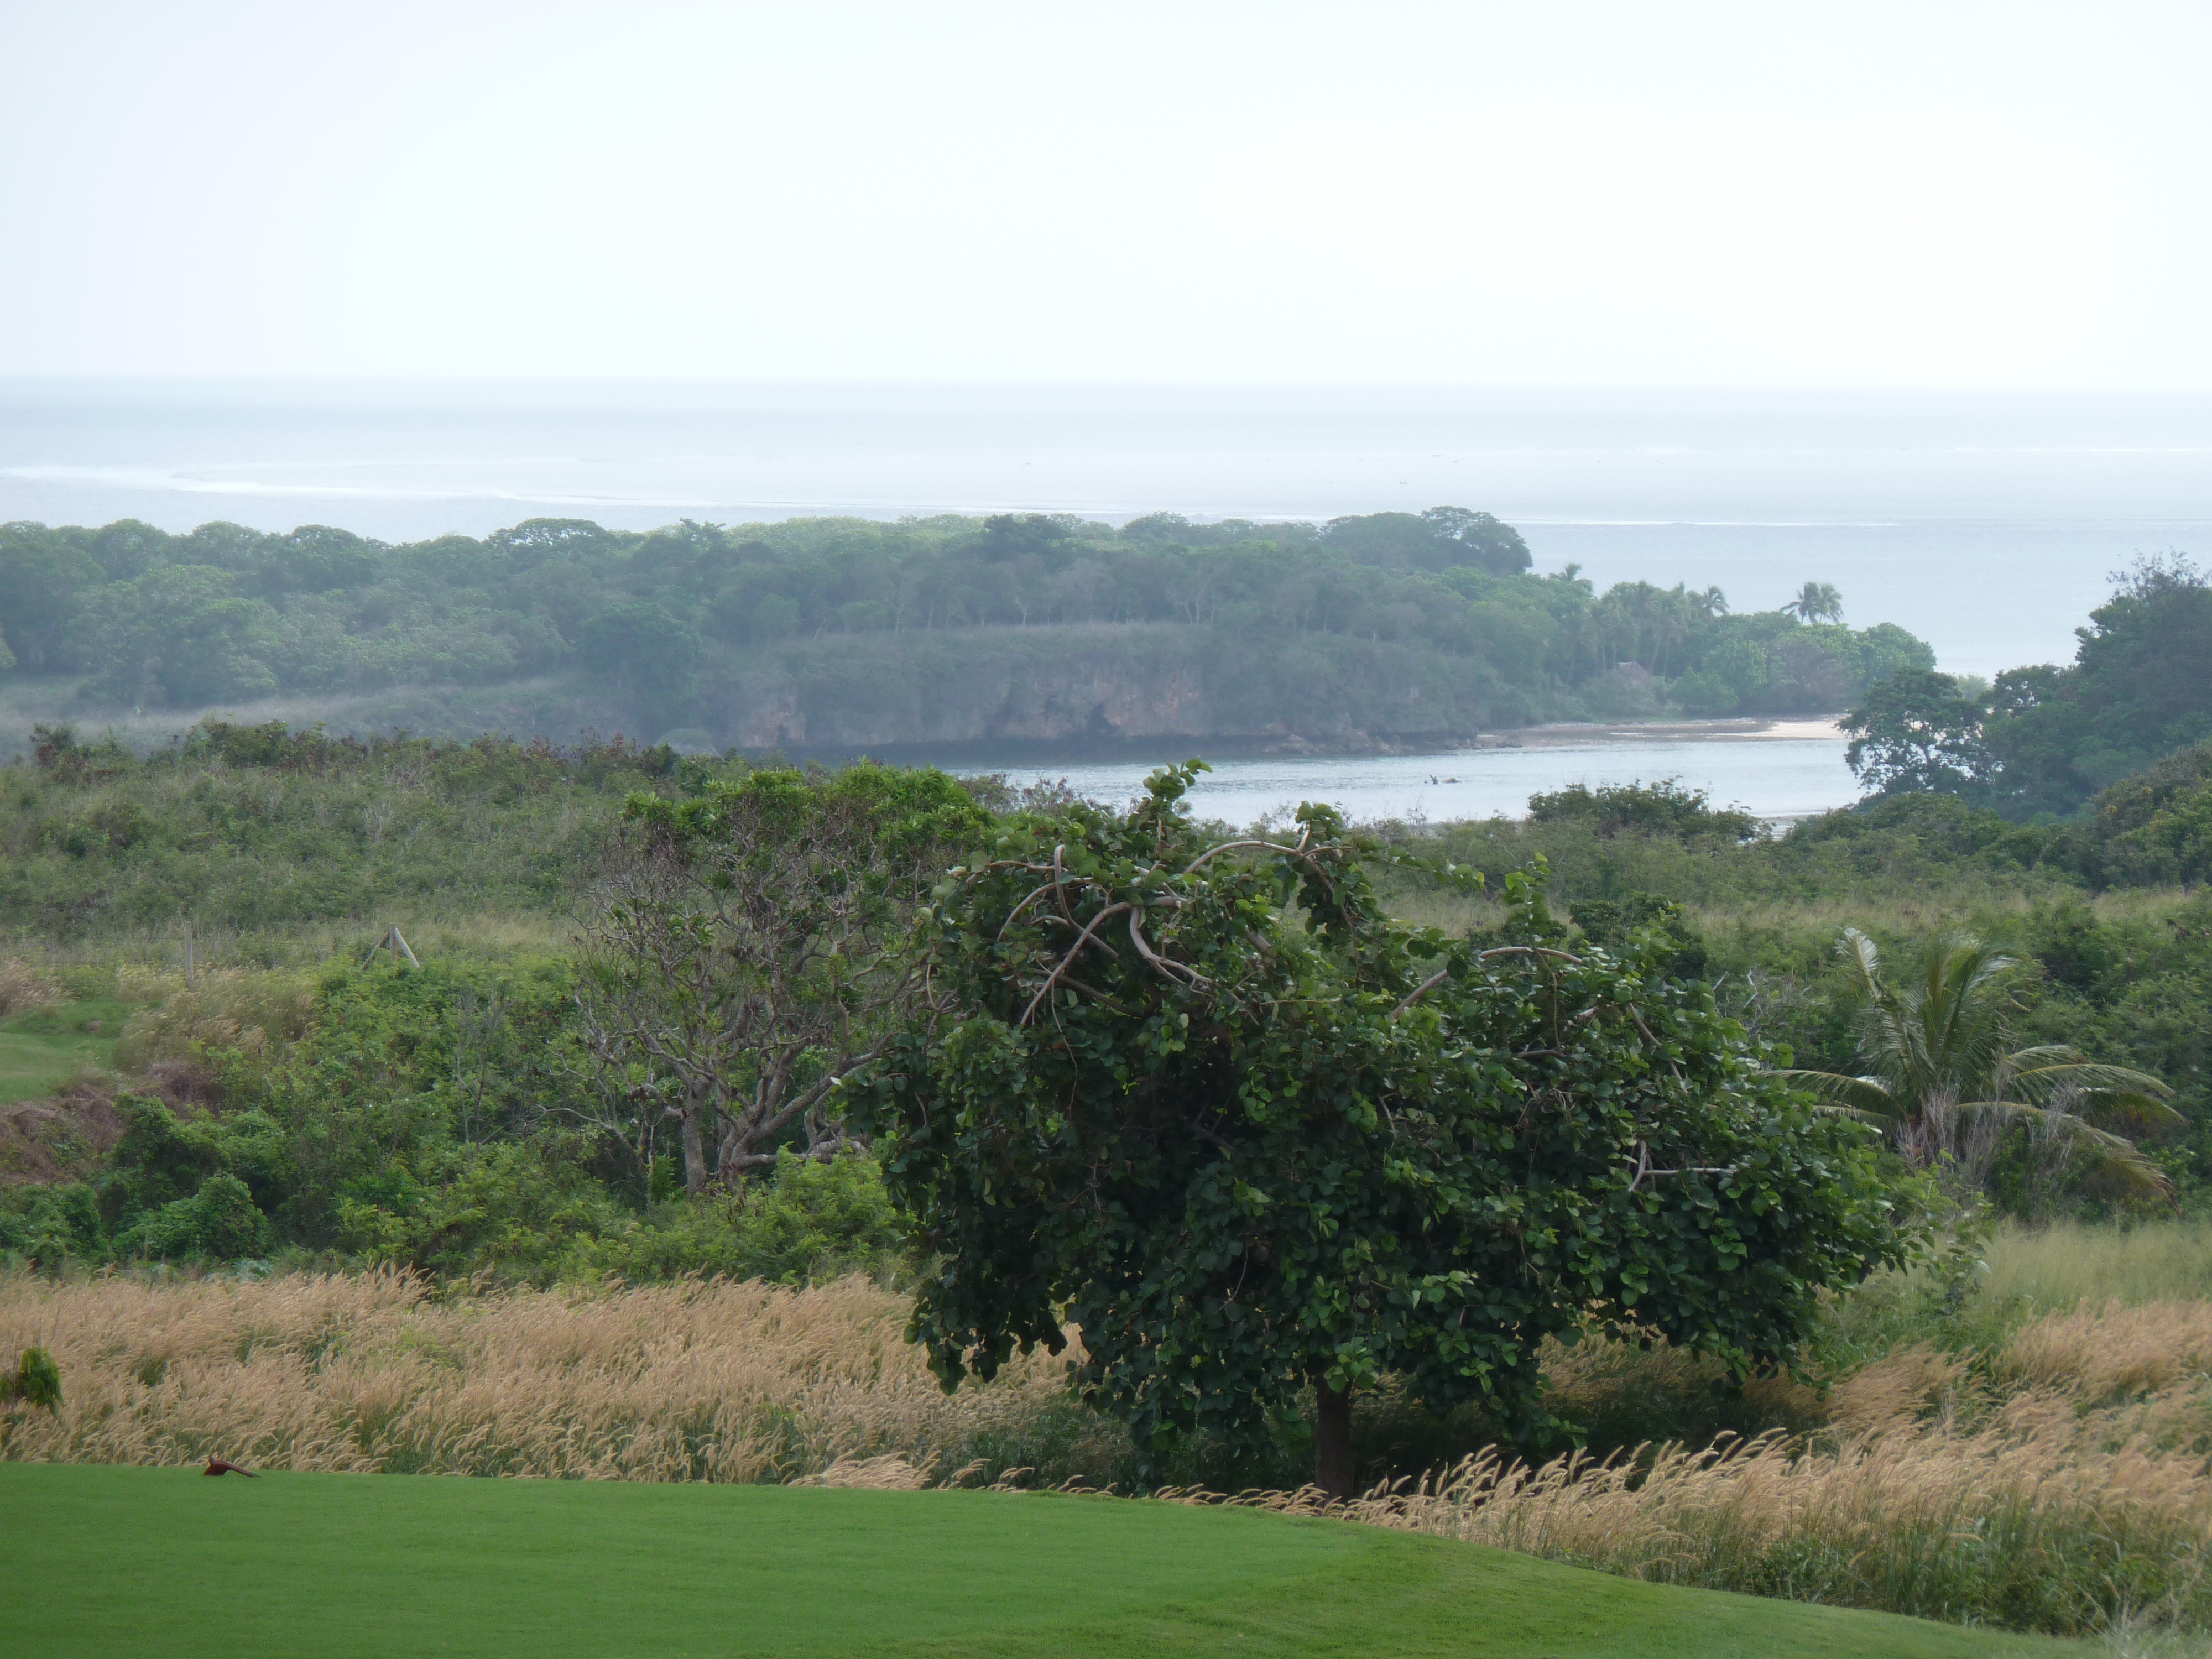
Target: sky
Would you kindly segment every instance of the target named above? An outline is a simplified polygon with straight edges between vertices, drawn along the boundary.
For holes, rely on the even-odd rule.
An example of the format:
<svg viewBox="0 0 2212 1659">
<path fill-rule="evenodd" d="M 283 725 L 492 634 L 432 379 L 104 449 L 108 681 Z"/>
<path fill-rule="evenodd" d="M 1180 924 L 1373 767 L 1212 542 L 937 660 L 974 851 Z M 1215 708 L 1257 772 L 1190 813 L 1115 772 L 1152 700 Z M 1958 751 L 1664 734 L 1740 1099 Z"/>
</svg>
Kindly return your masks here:
<svg viewBox="0 0 2212 1659">
<path fill-rule="evenodd" d="M 0 0 L 0 374 L 1947 388 L 2212 392 L 2212 4 L 2181 3 L 280 3 Z"/>
</svg>

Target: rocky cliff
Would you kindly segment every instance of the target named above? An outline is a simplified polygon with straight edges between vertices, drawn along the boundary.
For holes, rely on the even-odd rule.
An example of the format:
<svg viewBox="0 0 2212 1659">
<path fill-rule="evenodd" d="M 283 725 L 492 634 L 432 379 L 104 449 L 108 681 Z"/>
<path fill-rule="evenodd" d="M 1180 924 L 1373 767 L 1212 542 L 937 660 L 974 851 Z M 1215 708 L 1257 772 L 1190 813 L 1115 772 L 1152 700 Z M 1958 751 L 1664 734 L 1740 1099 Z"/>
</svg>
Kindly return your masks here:
<svg viewBox="0 0 2212 1659">
<path fill-rule="evenodd" d="M 1491 715 L 1492 678 L 1479 669 L 1389 642 L 1333 639 L 1242 641 L 1210 627 L 1133 626 L 989 629 L 832 637 L 751 660 L 728 677 L 711 708 L 719 742 L 795 753 L 1040 745 L 1103 750 L 1162 738 L 1202 739 L 1265 748 L 1383 749 L 1469 738 Z"/>
</svg>

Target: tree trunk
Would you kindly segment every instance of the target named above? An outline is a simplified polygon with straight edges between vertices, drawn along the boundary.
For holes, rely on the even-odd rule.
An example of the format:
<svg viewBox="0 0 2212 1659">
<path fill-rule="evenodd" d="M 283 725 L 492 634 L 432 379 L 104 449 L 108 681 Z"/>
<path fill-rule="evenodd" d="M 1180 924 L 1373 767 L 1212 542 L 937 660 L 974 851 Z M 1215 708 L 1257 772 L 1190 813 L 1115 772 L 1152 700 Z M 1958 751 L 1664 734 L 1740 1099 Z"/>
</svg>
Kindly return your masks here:
<svg viewBox="0 0 2212 1659">
<path fill-rule="evenodd" d="M 704 1109 L 695 1104 L 685 1108 L 681 1122 L 681 1141 L 684 1158 L 685 1186 L 688 1194 L 695 1199 L 702 1194 L 708 1180 L 702 1143 L 701 1121 Z"/>
<path fill-rule="evenodd" d="M 1331 1500 L 1346 1501 L 1353 1496 L 1354 1469 L 1351 1426 L 1351 1389 L 1332 1389 L 1324 1379 L 1316 1379 L 1316 1466 L 1315 1483 Z"/>
</svg>

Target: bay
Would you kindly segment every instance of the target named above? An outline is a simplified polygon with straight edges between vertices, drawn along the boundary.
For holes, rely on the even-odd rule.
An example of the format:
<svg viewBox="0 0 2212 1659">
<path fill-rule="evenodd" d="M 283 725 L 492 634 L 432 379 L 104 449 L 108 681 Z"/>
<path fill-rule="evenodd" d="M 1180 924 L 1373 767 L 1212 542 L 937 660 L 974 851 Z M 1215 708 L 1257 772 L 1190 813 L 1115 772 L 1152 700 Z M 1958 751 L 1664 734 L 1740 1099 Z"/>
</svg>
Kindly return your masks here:
<svg viewBox="0 0 2212 1659">
<path fill-rule="evenodd" d="M 1741 806 L 1771 823 L 1784 824 L 1849 804 L 1861 793 L 1844 761 L 1844 740 L 1819 725 L 1809 723 L 1757 732 L 1716 729 L 1694 736 L 1597 732 L 1577 737 L 1553 731 L 1518 746 L 1401 756 L 1278 757 L 1215 761 L 1188 797 L 1195 813 L 1241 827 L 1261 822 L 1283 823 L 1304 801 L 1331 804 L 1356 823 L 1393 820 L 1435 823 L 1526 815 L 1529 796 L 1581 784 L 1594 787 L 1670 780 L 1705 792 L 1716 806 Z M 1002 772 L 1016 785 L 1058 783 L 1102 804 L 1121 806 L 1141 792 L 1145 777 L 1159 764 L 1191 756 L 1164 751 L 1157 761 L 1108 763 L 963 765 L 962 772 Z"/>
</svg>

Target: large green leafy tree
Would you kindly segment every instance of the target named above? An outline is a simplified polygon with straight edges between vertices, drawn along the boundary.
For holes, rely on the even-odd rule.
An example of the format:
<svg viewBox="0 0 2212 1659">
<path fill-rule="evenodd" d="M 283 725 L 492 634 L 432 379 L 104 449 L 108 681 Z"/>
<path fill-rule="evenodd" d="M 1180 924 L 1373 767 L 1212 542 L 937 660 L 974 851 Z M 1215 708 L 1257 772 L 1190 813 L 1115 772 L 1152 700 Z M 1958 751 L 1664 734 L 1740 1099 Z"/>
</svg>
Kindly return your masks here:
<svg viewBox="0 0 2212 1659">
<path fill-rule="evenodd" d="M 2212 735 L 2212 582 L 2186 558 L 2172 555 L 2142 562 L 2120 577 L 2113 597 L 2093 613 L 2072 665 L 2014 668 L 1997 676 L 1984 734 L 1993 759 L 1996 805 L 2014 817 L 2074 812 L 2094 794 L 2160 757 Z"/>
<path fill-rule="evenodd" d="M 1977 700 L 1962 693 L 1953 677 L 1923 669 L 1903 669 L 1872 684 L 1862 702 L 1838 723 L 1850 739 L 1844 759 L 1862 784 L 1881 794 L 1937 791 L 1956 793 L 1978 793 L 1988 769 L 1988 756 L 1982 737 L 1983 709 Z"/>
<path fill-rule="evenodd" d="M 702 647 L 696 631 L 657 604 L 631 600 L 611 607 L 592 617 L 582 626 L 579 655 L 594 672 L 606 675 L 631 701 L 640 716 L 654 726 L 681 714 L 692 689 L 692 675 Z"/>
<path fill-rule="evenodd" d="M 1343 517 L 1330 520 L 1322 532 L 1322 540 L 1359 558 L 1379 563 L 1436 570 L 1470 567 L 1506 576 L 1528 570 L 1533 560 L 1519 532 L 1490 514 L 1455 507 L 1438 507 L 1419 514 L 1387 513 Z"/>
<path fill-rule="evenodd" d="M 86 602 L 107 580 L 98 562 L 88 553 L 41 526 L 15 522 L 0 526 L 0 640 L 20 666 L 31 672 L 50 672 L 64 654 L 64 636 Z"/>
<path fill-rule="evenodd" d="M 1477 1399 L 1519 1433 L 1554 1431 L 1537 1366 L 1540 1340 L 1593 1326 L 1654 1333 L 1747 1368 L 1792 1361 L 1826 1290 L 1903 1252 L 1872 1166 L 1874 1136 L 1763 1075 L 1736 1026 L 1630 953 L 1562 951 L 1534 884 L 1510 882 L 1520 942 L 1489 946 L 1393 922 L 1364 876 L 1365 847 L 1326 808 L 1302 808 L 1297 838 L 1209 844 L 1178 808 L 1196 763 L 1159 772 L 1127 816 L 1085 806 L 1010 820 L 988 854 L 939 884 L 920 930 L 935 1009 L 883 1063 L 854 1114 L 877 1133 L 889 1188 L 928 1252 L 912 1328 L 944 1383 L 994 1374 L 1017 1344 L 1060 1351 L 1067 1326 L 1080 1328 L 1079 1389 L 1158 1449 L 1201 1428 L 1249 1443 L 1314 1390 L 1318 1484 L 1337 1495 L 1351 1490 L 1350 1401 L 1390 1372 L 1436 1408 Z"/>
<path fill-rule="evenodd" d="M 634 793 L 603 854 L 586 925 L 579 1005 L 586 1041 L 608 1076 L 624 1081 L 640 1105 L 656 1103 L 677 1131 L 689 1191 L 775 1165 L 780 1151 L 827 1160 L 852 1145 L 838 1109 L 844 1076 L 885 1051 L 921 984 L 903 942 L 914 902 L 961 849 L 981 839 L 989 817 L 957 781 L 939 771 L 861 764 L 833 776 L 769 769 L 680 800 Z"/>
<path fill-rule="evenodd" d="M 207 565 L 172 565 L 131 582 L 103 589 L 93 613 L 99 639 L 97 691 L 117 700 L 149 708 L 202 706 L 217 700 L 264 696 L 279 689 L 270 659 L 278 654 L 280 642 L 277 615 L 265 602 L 241 592 L 241 580 L 227 570 Z"/>
<path fill-rule="evenodd" d="M 2127 1185 L 2148 1196 L 2165 1193 L 2166 1177 L 2118 1128 L 2136 1130 L 2179 1122 L 2164 1082 L 2138 1070 L 2098 1063 L 2069 1045 L 2018 1044 L 2014 1029 L 2022 1009 L 2019 958 L 1970 936 L 1953 933 L 1933 940 L 1917 975 L 1899 983 L 1886 974 L 1876 945 L 1858 929 L 1846 929 L 1837 944 L 1851 976 L 1864 1072 L 1857 1076 L 1798 1069 L 1782 1075 L 1883 1128 L 1907 1157 L 1924 1164 L 1951 1158 L 1972 1170 L 1978 1141 L 1985 1154 L 1993 1132 L 2021 1123 L 2087 1153 Z"/>
</svg>

